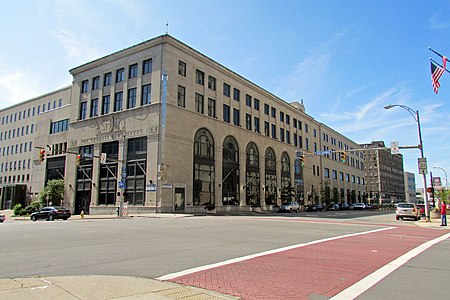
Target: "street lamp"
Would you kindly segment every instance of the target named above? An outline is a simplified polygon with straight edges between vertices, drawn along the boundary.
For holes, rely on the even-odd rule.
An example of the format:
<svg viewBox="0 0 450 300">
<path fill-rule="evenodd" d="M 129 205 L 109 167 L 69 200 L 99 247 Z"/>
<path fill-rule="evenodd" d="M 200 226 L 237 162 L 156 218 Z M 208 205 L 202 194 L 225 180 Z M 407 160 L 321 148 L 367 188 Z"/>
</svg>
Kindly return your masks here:
<svg viewBox="0 0 450 300">
<path fill-rule="evenodd" d="M 446 170 L 440 167 L 434 166 L 433 169 L 438 169 L 442 170 L 445 174 L 446 186 L 446 188 L 448 184 L 447 173 L 448 172 L 444 171 Z"/>
<path fill-rule="evenodd" d="M 423 143 L 422 141 L 421 128 L 420 124 L 419 111 L 417 110 L 415 111 L 409 107 L 404 105 L 392 104 L 388 105 L 383 106 L 386 110 L 390 109 L 394 107 L 400 107 L 406 110 L 411 114 L 418 125 L 418 131 L 419 143 L 418 147 L 420 150 L 421 154 L 421 158 L 424 159 Z M 429 222 L 430 220 L 429 202 L 428 195 L 426 189 L 427 183 L 426 176 L 426 172 L 422 172 L 423 177 L 423 181 L 425 198 L 425 212 L 427 221 Z"/>
</svg>

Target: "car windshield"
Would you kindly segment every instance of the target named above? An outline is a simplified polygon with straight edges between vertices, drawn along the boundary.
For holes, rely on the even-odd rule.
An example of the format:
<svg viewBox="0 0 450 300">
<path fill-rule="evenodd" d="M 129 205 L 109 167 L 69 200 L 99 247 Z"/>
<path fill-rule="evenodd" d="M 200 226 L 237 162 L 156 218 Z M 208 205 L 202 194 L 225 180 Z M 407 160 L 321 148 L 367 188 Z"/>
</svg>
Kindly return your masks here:
<svg viewBox="0 0 450 300">
<path fill-rule="evenodd" d="M 401 203 L 397 205 L 399 206 L 397 207 L 404 208 L 414 208 L 414 204 L 406 203 Z"/>
</svg>

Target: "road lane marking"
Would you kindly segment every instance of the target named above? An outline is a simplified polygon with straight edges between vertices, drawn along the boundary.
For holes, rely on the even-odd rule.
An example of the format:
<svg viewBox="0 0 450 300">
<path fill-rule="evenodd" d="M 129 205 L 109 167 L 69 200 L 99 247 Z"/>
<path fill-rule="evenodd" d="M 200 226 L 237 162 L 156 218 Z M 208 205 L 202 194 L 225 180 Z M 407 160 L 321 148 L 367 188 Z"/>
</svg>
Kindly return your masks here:
<svg viewBox="0 0 450 300">
<path fill-rule="evenodd" d="M 448 233 L 435 239 L 424 243 L 415 248 L 394 260 L 379 269 L 375 271 L 369 275 L 331 298 L 329 300 L 343 300 L 354 299 L 366 291 L 400 267 L 416 256 L 420 254 L 432 246 L 450 237 L 450 233 Z"/>
<path fill-rule="evenodd" d="M 397 228 L 395 227 L 386 227 L 383 228 L 367 231 L 356 233 L 349 234 L 333 237 L 322 239 L 300 244 L 293 245 L 271 250 L 266 251 L 254 254 L 236 258 L 231 259 L 221 262 L 202 266 L 189 269 L 182 271 L 169 274 L 161 276 L 155 279 L 163 281 L 170 280 L 179 277 L 189 275 L 194 273 L 211 269 L 235 263 L 244 261 L 263 256 L 278 253 L 289 250 L 303 247 L 344 238 L 358 236 L 378 232 Z"/>
</svg>

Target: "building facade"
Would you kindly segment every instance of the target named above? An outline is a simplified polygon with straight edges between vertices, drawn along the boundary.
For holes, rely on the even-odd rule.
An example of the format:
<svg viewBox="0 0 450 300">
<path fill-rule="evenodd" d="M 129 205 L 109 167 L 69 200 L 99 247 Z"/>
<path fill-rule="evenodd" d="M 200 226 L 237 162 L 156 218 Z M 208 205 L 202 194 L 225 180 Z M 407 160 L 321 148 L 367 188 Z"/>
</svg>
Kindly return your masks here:
<svg viewBox="0 0 450 300">
<path fill-rule="evenodd" d="M 417 203 L 416 188 L 415 178 L 415 174 L 410 172 L 404 172 L 405 192 L 405 200 L 406 202 Z"/>
<path fill-rule="evenodd" d="M 34 191 L 42 189 L 49 178 L 63 178 L 65 182 L 64 205 L 72 208 L 75 214 L 82 212 L 94 214 L 114 213 L 117 206 L 127 202 L 128 212 L 180 212 L 193 213 L 207 210 L 228 211 L 270 210 L 285 200 L 296 198 L 302 205 L 319 202 L 366 202 L 363 152 L 349 150 L 359 148 L 357 144 L 306 114 L 303 103 L 288 103 L 249 81 L 169 35 L 163 35 L 72 69 L 73 85 L 54 94 L 52 99 L 63 99 L 59 109 L 37 113 L 34 122 L 38 129 L 33 137 L 32 155 L 28 153 L 29 159 L 34 160 L 30 180 Z M 19 111 L 28 106 L 49 104 L 45 96 L 19 104 Z M 42 163 L 38 160 L 40 148 L 47 148 L 50 153 Z M 15 106 L 0 111 L 1 118 L 15 114 Z M 8 156 L 1 156 L 0 162 L 7 165 L 10 173 L 10 163 Z M 305 158 L 303 164 L 296 155 L 300 149 Z M 340 155 L 347 150 L 347 160 L 342 164 Z M 9 139 L 0 141 L 1 149 L 7 146 Z M 8 174 L 2 185 L 12 183 Z M 320 150 L 330 151 L 323 155 L 315 155 Z"/>
<path fill-rule="evenodd" d="M 390 149 L 386 148 L 383 141 L 374 141 L 369 144 L 362 144 L 361 147 L 365 149 L 365 175 L 366 181 L 365 188 L 371 203 L 382 204 L 395 203 L 405 201 L 405 189 L 403 165 L 403 156 L 400 154 L 391 154 Z"/>
</svg>

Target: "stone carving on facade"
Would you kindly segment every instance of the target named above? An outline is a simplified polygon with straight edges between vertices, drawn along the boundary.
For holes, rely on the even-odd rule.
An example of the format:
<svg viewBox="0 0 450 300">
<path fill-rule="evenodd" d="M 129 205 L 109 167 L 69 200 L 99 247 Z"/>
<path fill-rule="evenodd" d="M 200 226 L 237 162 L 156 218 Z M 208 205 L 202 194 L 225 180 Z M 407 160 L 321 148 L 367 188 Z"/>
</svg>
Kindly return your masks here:
<svg viewBox="0 0 450 300">
<path fill-rule="evenodd" d="M 113 132 L 124 131 L 125 129 L 125 119 L 120 118 L 116 117 L 111 117 L 107 119 L 104 119 L 101 123 L 97 125 L 97 135 L 105 134 Z"/>
</svg>

